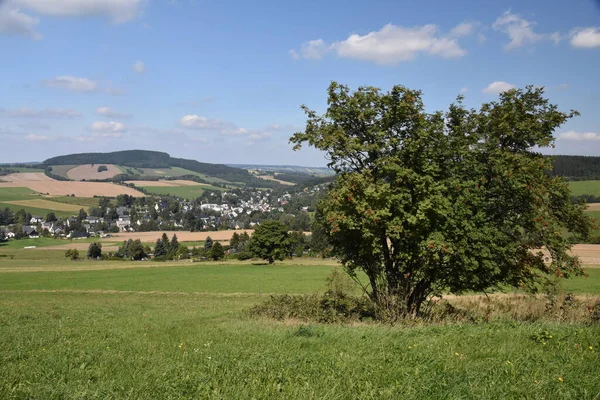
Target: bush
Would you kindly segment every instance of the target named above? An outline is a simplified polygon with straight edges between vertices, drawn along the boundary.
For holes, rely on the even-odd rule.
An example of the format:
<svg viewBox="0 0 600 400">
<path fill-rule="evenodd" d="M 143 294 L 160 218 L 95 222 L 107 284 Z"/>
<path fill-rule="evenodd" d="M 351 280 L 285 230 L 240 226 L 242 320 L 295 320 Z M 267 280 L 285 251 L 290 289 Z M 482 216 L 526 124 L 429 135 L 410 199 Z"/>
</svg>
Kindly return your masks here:
<svg viewBox="0 0 600 400">
<path fill-rule="evenodd" d="M 70 259 L 72 260 L 76 260 L 79 258 L 79 254 L 78 250 L 74 249 L 70 249 L 65 252 L 65 257 Z"/>
<path fill-rule="evenodd" d="M 98 167 L 97 172 L 100 172 L 98 173 L 105 171 L 109 170 L 108 169 L 105 165 L 102 165 Z"/>
</svg>

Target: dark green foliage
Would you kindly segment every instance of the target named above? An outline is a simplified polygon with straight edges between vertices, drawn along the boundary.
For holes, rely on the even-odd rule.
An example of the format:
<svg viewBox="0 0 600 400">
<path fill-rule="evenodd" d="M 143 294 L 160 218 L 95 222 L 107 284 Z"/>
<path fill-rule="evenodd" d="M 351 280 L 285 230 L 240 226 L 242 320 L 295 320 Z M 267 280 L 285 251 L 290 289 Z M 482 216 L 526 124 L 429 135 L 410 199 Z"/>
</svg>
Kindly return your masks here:
<svg viewBox="0 0 600 400">
<path fill-rule="evenodd" d="M 54 222 L 58 220 L 54 212 L 49 212 L 51 213 L 48 213 L 45 219 L 46 222 Z"/>
<path fill-rule="evenodd" d="M 211 248 L 209 252 L 208 250 L 207 257 L 210 259 L 214 261 L 222 260 L 225 256 L 225 252 L 223 247 L 220 242 L 214 242 L 214 243 Z"/>
<path fill-rule="evenodd" d="M 266 260 L 271 264 L 276 260 L 282 260 L 290 256 L 290 242 L 289 235 L 285 226 L 280 222 L 271 220 L 267 220 L 260 224 L 255 230 L 249 245 L 249 251 L 256 257 Z"/>
<path fill-rule="evenodd" d="M 71 259 L 71 260 L 75 260 L 79 259 L 79 251 L 75 249 L 70 249 L 65 252 L 65 257 Z"/>
<path fill-rule="evenodd" d="M 97 172 L 100 172 L 98 173 L 105 171 L 109 170 L 108 169 L 105 165 L 102 165 L 98 167 Z"/>
<path fill-rule="evenodd" d="M 7 207 L 3 208 L 5 209 L 0 209 L 0 225 L 9 225 L 14 223 L 15 221 L 15 215 L 12 211 L 12 210 Z"/>
<path fill-rule="evenodd" d="M 551 167 L 552 174 L 565 177 L 576 180 L 596 179 L 600 179 L 600 157 L 596 156 L 572 156 L 561 155 L 557 156 L 552 156 L 552 169 Z"/>
<path fill-rule="evenodd" d="M 204 251 L 208 253 L 211 249 L 213 245 L 213 241 L 211 237 L 209 236 L 206 237 L 204 244 Z"/>
<path fill-rule="evenodd" d="M 499 101 L 483 104 L 479 111 L 464 108 L 461 98 L 445 112 L 426 113 L 420 92 L 396 85 L 388 94 L 372 87 L 362 87 L 352 93 L 348 87 L 332 83 L 329 89 L 328 109 L 323 117 L 305 107 L 308 118 L 305 132 L 296 133 L 291 139 L 297 150 L 304 142 L 326 152 L 330 167 L 339 174 L 329 196 L 320 203 L 319 223 L 323 226 L 336 254 L 353 278 L 361 270 L 368 278 L 368 292 L 376 305 L 400 318 L 406 315 L 418 315 L 427 299 L 447 292 L 484 291 L 513 286 L 535 291 L 551 272 L 566 277 L 582 274 L 578 260 L 567 253 L 570 245 L 561 232 L 566 230 L 581 238 L 589 236 L 590 222 L 583 212 L 585 206 L 571 203 L 569 188 L 565 180 L 546 174 L 551 167 L 549 159 L 534 150 L 553 145 L 553 131 L 577 113 L 561 113 L 543 97 L 543 89 L 528 87 L 524 90 L 511 90 L 500 94 Z M 532 251 L 543 246 L 549 249 L 550 258 L 546 264 L 542 254 Z"/>
<path fill-rule="evenodd" d="M 179 248 L 179 243 L 176 234 L 174 234 L 169 245 L 169 249 L 168 253 L 171 253 L 175 255 L 178 252 Z"/>
<path fill-rule="evenodd" d="M 141 260 L 147 257 L 144 247 L 139 239 L 133 240 L 129 239 L 119 248 L 116 254 L 119 257 L 136 261 Z"/>
<path fill-rule="evenodd" d="M 101 257 L 102 255 L 102 247 L 101 243 L 95 242 L 94 242 L 89 245 L 87 252 L 87 258 L 96 259 Z"/>
</svg>

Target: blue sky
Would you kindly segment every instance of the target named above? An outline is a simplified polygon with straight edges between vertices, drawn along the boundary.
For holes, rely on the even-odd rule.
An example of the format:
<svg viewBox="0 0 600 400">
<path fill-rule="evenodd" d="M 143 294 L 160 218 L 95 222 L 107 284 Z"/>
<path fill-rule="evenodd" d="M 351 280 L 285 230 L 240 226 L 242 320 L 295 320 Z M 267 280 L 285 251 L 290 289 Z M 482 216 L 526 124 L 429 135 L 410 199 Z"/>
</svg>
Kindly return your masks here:
<svg viewBox="0 0 600 400">
<path fill-rule="evenodd" d="M 428 110 L 445 109 L 461 91 L 470 107 L 495 99 L 499 91 L 528 84 L 546 86 L 547 96 L 564 110 L 576 109 L 582 114 L 559 129 L 554 154 L 600 155 L 600 4 L 592 0 L 498 1 L 481 0 L 437 1 L 302 1 L 106 0 L 0 0 L 0 162 L 34 161 L 65 153 L 133 149 L 163 150 L 175 156 L 222 163 L 288 164 L 323 166 L 327 161 L 314 149 L 293 152 L 287 141 L 292 133 L 302 129 L 305 120 L 300 104 L 324 112 L 327 86 L 333 80 L 355 87 L 366 84 L 389 90 L 395 83 L 422 90 Z"/>
</svg>

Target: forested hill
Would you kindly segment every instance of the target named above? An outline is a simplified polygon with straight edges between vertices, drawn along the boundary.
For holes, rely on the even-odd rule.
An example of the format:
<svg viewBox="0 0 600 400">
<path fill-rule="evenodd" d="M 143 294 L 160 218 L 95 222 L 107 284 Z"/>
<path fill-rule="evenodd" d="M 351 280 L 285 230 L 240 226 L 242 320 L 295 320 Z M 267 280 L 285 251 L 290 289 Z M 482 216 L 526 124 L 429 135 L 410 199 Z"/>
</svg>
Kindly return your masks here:
<svg viewBox="0 0 600 400">
<path fill-rule="evenodd" d="M 556 156 L 552 156 L 553 162 L 552 174 L 562 176 L 572 179 L 600 179 L 600 157 L 596 156 L 573 156 L 560 155 Z"/>
<path fill-rule="evenodd" d="M 106 153 L 85 153 L 65 155 L 47 159 L 43 162 L 43 166 L 60 165 L 105 164 L 114 164 L 127 167 L 140 168 L 161 168 L 178 167 L 225 180 L 231 182 L 241 182 L 255 186 L 263 186 L 268 185 L 272 182 L 266 182 L 253 177 L 247 170 L 231 167 L 221 164 L 214 164 L 198 162 L 199 161 L 171 157 L 169 154 L 163 152 L 140 150 L 129 150 Z"/>
</svg>

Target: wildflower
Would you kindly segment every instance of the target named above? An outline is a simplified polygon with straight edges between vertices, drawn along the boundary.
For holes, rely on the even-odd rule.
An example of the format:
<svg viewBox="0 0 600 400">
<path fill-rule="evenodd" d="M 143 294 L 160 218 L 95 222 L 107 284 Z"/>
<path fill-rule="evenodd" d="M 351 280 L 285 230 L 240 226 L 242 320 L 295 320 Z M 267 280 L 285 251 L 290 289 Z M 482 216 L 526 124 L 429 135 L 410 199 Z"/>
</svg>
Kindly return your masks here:
<svg viewBox="0 0 600 400">
<path fill-rule="evenodd" d="M 508 359 L 505 363 L 508 365 L 512 365 L 512 364 Z"/>
<path fill-rule="evenodd" d="M 564 381 L 563 377 L 558 377 L 558 381 L 563 382 Z"/>
<path fill-rule="evenodd" d="M 591 346 L 589 346 L 589 350 L 593 350 L 593 347 Z"/>
<path fill-rule="evenodd" d="M 408 349 L 412 349 L 412 346 L 408 346 Z"/>
<path fill-rule="evenodd" d="M 455 356 L 459 356 L 459 353 L 457 352 L 455 352 Z"/>
</svg>

